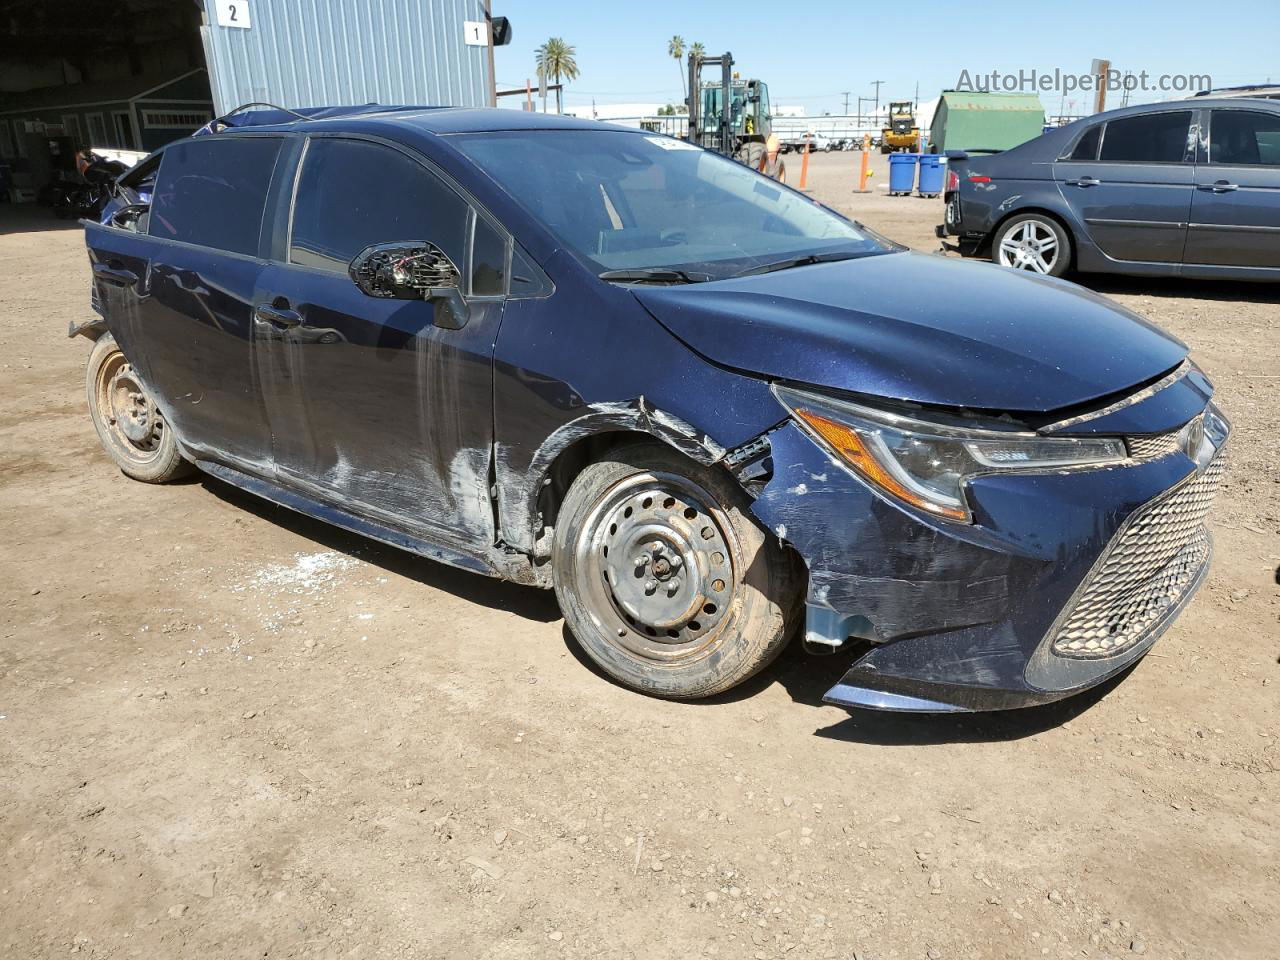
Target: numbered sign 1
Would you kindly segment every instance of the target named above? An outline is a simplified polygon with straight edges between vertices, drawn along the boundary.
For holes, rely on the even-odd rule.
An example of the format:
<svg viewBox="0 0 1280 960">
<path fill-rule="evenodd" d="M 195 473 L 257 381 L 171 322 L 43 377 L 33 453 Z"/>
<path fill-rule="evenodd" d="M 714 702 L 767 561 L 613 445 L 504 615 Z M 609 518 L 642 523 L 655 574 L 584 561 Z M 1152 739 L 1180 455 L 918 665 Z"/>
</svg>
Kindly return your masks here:
<svg viewBox="0 0 1280 960">
<path fill-rule="evenodd" d="M 487 23 L 483 21 L 464 21 L 464 35 L 466 45 L 484 46 L 488 46 L 488 30 Z"/>
<path fill-rule="evenodd" d="M 251 27 L 249 4 L 249 0 L 216 0 L 216 24 L 223 27 L 247 29 Z"/>
</svg>

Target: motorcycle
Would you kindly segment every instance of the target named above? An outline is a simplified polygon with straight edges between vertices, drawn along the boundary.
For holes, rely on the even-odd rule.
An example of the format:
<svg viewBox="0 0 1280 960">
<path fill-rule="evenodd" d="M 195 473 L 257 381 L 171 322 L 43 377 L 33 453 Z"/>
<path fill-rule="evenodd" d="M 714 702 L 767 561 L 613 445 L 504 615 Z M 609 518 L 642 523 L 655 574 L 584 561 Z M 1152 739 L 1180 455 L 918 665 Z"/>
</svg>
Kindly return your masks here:
<svg viewBox="0 0 1280 960">
<path fill-rule="evenodd" d="M 58 183 L 50 186 L 52 206 L 56 215 L 61 218 L 69 218 L 98 220 L 112 193 L 115 180 L 129 168 L 118 160 L 112 160 L 86 149 L 76 154 L 76 165 L 83 182 L 74 184 Z"/>
</svg>

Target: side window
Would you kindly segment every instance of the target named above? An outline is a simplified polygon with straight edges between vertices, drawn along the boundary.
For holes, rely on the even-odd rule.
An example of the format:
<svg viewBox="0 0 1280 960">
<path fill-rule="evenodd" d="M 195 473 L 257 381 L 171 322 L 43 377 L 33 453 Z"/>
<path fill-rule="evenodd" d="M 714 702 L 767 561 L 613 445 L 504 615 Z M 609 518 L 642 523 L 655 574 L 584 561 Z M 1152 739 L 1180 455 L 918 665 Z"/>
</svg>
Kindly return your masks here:
<svg viewBox="0 0 1280 960">
<path fill-rule="evenodd" d="M 356 140 L 312 138 L 305 154 L 294 206 L 289 252 L 289 262 L 344 273 L 352 259 L 370 244 L 423 240 L 437 244 L 461 271 L 465 271 L 469 206 L 462 198 L 422 165 L 399 151 L 379 144 Z"/>
<path fill-rule="evenodd" d="M 1099 143 L 1103 124 L 1097 124 L 1087 129 L 1067 158 L 1073 160 L 1093 161 L 1097 159 Z"/>
<path fill-rule="evenodd" d="M 471 277 L 471 294 L 475 296 L 500 296 L 506 292 L 507 257 L 507 238 L 480 216 L 476 216 L 472 250 Z"/>
<path fill-rule="evenodd" d="M 1211 119 L 1209 158 L 1211 163 L 1234 165 L 1280 165 L 1280 115 L 1258 112 L 1231 110 L 1214 110 Z"/>
<path fill-rule="evenodd" d="M 1189 129 L 1192 115 L 1191 111 L 1170 112 L 1135 116 L 1108 121 L 1102 141 L 1100 161 L 1105 162 L 1181 163 L 1187 155 Z"/>
<path fill-rule="evenodd" d="M 151 236 L 197 244 L 239 254 L 257 256 L 265 201 L 281 142 L 280 138 L 246 137 L 225 137 L 217 135 L 176 142 L 165 150 L 155 185 L 148 230 Z"/>
</svg>

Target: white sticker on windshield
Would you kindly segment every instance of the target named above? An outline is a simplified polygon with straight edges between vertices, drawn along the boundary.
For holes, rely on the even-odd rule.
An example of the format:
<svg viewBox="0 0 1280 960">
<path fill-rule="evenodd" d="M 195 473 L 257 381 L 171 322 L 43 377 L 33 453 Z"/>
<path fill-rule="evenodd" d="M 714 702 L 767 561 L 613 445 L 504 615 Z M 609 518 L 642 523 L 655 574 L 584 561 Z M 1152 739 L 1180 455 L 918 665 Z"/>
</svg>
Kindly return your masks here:
<svg viewBox="0 0 1280 960">
<path fill-rule="evenodd" d="M 701 149 L 697 146 L 687 142 L 670 137 L 660 136 L 647 136 L 645 139 L 663 149 L 668 150 L 696 150 Z"/>
</svg>

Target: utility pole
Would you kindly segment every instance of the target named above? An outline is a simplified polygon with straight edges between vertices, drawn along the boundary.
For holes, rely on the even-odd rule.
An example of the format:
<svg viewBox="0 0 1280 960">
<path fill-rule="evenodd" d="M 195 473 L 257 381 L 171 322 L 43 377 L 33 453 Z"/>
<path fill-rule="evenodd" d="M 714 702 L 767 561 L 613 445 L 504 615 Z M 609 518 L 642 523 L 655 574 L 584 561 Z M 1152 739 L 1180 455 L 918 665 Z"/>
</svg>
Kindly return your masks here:
<svg viewBox="0 0 1280 960">
<path fill-rule="evenodd" d="M 844 113 L 847 117 L 848 113 L 848 108 L 851 92 L 846 91 L 842 93 L 844 100 Z"/>
<path fill-rule="evenodd" d="M 865 102 L 870 102 L 873 98 L 859 96 L 857 97 L 858 105 L 857 107 L 858 125 L 862 127 L 863 123 L 862 104 Z"/>
<path fill-rule="evenodd" d="M 875 98 L 875 114 L 878 115 L 879 105 L 879 95 L 880 87 L 886 81 L 878 80 L 871 83 L 876 87 Z"/>
</svg>

